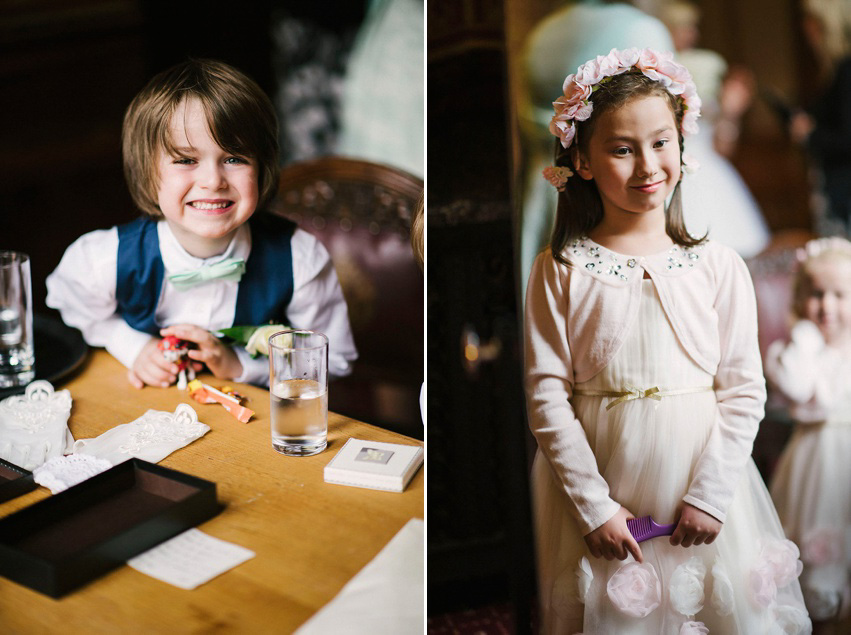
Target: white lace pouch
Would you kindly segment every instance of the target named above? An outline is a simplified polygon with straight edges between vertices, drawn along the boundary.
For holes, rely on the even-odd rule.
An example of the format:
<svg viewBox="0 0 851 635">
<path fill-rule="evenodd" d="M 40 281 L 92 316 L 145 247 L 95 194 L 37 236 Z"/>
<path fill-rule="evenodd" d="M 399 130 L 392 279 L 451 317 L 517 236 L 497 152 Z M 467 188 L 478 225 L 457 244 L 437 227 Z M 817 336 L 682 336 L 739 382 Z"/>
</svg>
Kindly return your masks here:
<svg viewBox="0 0 851 635">
<path fill-rule="evenodd" d="M 155 463 L 206 434 L 211 428 L 199 421 L 196 413 L 192 407 L 186 404 L 180 404 L 173 413 L 163 411 L 149 410 L 143 415 L 130 423 L 119 425 L 95 438 L 77 440 L 73 447 L 74 454 L 88 454 L 106 460 L 115 465 L 134 457 Z"/>
<path fill-rule="evenodd" d="M 53 386 L 45 380 L 37 380 L 28 385 L 23 395 L 16 395 L 0 401 L 0 458 L 31 471 L 53 457 L 61 456 L 72 447 L 74 440 L 68 428 L 68 423 L 72 401 L 68 389 L 55 392 Z"/>
<path fill-rule="evenodd" d="M 50 489 L 51 493 L 55 494 L 68 488 L 112 467 L 109 461 L 85 454 L 73 455 L 54 457 L 33 471 L 33 477 L 35 482 Z"/>
</svg>

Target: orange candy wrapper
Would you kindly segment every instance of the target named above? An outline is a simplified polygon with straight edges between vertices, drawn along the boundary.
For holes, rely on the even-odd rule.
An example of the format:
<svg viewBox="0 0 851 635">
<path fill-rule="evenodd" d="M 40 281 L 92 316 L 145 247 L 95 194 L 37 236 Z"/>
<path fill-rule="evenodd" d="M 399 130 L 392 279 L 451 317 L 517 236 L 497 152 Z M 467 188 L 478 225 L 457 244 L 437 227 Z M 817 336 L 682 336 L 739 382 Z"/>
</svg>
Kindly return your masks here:
<svg viewBox="0 0 851 635">
<path fill-rule="evenodd" d="M 204 384 L 198 380 L 192 380 L 187 387 L 191 397 L 200 403 L 208 404 L 217 403 L 221 405 L 240 422 L 247 423 L 255 413 L 251 410 L 241 405 L 238 399 L 208 385 Z"/>
</svg>

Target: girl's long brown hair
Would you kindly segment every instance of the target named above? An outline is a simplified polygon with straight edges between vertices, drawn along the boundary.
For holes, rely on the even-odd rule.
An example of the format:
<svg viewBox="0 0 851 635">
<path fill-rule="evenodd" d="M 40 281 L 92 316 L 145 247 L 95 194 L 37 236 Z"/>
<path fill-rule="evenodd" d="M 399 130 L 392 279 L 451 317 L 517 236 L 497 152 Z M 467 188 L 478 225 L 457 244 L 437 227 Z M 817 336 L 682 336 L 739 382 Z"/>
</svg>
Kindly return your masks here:
<svg viewBox="0 0 851 635">
<path fill-rule="evenodd" d="M 577 122 L 574 144 L 565 150 L 557 139 L 555 143 L 555 166 L 563 166 L 575 170 L 574 160 L 578 153 L 587 154 L 590 139 L 597 119 L 605 112 L 622 106 L 633 99 L 651 96 L 659 96 L 667 99 L 673 113 L 679 131 L 678 136 L 681 158 L 683 150 L 682 122 L 683 107 L 680 99 L 673 95 L 660 83 L 645 76 L 639 72 L 630 72 L 614 76 L 597 86 L 590 99 L 594 105 L 591 116 L 585 122 Z M 575 174 L 567 182 L 564 191 L 559 193 L 556 217 L 551 242 L 552 255 L 560 263 L 570 266 L 569 259 L 564 254 L 566 246 L 574 240 L 587 234 L 603 220 L 603 203 L 594 180 L 585 180 Z M 665 213 L 667 234 L 677 245 L 692 246 L 705 242 L 706 236 L 696 238 L 687 232 L 683 218 L 681 190 L 678 182 Z"/>
</svg>

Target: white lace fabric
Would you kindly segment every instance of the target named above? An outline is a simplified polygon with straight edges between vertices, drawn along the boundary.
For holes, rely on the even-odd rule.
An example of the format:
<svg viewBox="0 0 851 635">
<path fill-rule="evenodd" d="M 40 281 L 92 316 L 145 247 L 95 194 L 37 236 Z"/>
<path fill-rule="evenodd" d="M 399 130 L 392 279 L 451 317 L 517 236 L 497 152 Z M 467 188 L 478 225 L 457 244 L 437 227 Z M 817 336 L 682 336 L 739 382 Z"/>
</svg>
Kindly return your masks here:
<svg viewBox="0 0 851 635">
<path fill-rule="evenodd" d="M 73 455 L 53 457 L 37 468 L 33 472 L 34 481 L 40 485 L 49 488 L 52 494 L 58 493 L 112 467 L 109 461 L 85 454 L 71 454 Z"/>
<path fill-rule="evenodd" d="M 73 447 L 73 454 L 89 454 L 108 461 L 114 465 L 134 457 L 155 463 L 206 434 L 211 429 L 207 425 L 200 422 L 194 409 L 187 404 L 180 404 L 173 413 L 163 411 L 149 410 L 143 415 L 130 423 L 119 425 L 95 438 L 77 440 Z"/>
<path fill-rule="evenodd" d="M 15 395 L 0 401 L 0 457 L 27 470 L 32 470 L 54 457 L 60 457 L 72 447 L 74 440 L 68 428 L 68 420 L 70 415 L 72 400 L 68 390 L 55 391 L 52 385 L 44 380 L 37 380 L 28 385 L 23 395 Z"/>
</svg>

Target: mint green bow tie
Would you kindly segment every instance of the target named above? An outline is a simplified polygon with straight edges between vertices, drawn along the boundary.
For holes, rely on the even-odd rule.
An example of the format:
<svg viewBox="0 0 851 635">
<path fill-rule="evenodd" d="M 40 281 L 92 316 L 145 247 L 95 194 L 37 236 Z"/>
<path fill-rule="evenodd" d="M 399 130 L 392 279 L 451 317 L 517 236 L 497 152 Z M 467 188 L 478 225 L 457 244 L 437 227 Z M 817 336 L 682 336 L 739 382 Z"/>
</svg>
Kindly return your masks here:
<svg viewBox="0 0 851 635">
<path fill-rule="evenodd" d="M 212 280 L 239 281 L 245 271 L 245 263 L 243 258 L 231 258 L 209 265 L 205 265 L 195 270 L 175 273 L 168 276 L 169 281 L 174 285 L 177 290 L 182 291 L 189 289 L 195 286 Z"/>
</svg>

